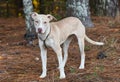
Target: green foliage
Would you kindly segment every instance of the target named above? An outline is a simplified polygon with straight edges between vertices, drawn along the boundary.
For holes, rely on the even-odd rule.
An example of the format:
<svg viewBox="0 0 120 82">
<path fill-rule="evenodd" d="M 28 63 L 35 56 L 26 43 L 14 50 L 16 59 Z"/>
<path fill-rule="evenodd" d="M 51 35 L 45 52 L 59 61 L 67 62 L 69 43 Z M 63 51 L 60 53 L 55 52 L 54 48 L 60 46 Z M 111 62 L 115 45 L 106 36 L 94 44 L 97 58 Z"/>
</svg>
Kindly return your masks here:
<svg viewBox="0 0 120 82">
<path fill-rule="evenodd" d="M 22 0 L 4 0 L 0 1 L 0 17 L 8 17 L 15 16 L 13 17 L 17 16 L 21 16 L 23 12 L 23 11 L 22 7 L 23 9 L 22 4 Z"/>
<path fill-rule="evenodd" d="M 69 71 L 70 69 L 70 73 L 75 73 L 76 71 L 74 67 L 70 67 Z"/>
<path fill-rule="evenodd" d="M 96 66 L 95 66 L 92 73 L 86 75 L 85 77 L 87 80 L 91 80 L 95 78 L 99 78 L 100 77 L 99 73 L 102 73 L 104 70 L 104 66 L 102 65 L 98 65 Z"/>
<path fill-rule="evenodd" d="M 89 51 L 91 48 L 91 47 L 86 45 L 85 47 L 85 51 Z"/>
<path fill-rule="evenodd" d="M 48 14 L 48 13 L 53 15 L 58 19 L 60 19 L 65 16 L 65 12 L 66 8 L 65 4 L 65 0 L 51 0 L 47 1 L 47 0 L 46 1 L 44 5 L 45 9 L 45 13 Z"/>
<path fill-rule="evenodd" d="M 60 19 L 65 16 L 65 12 L 66 8 L 65 3 L 66 5 L 65 0 L 44 0 L 44 4 L 41 4 L 40 1 L 41 0 L 32 0 L 34 8 L 34 11 L 40 13 L 41 13 L 40 10 L 41 5 L 43 7 L 45 8 L 43 8 L 44 10 L 45 15 L 46 14 L 50 14 L 54 15 L 57 19 Z M 0 16 L 15 16 L 13 17 L 17 16 L 18 16 L 18 17 L 23 15 L 23 5 L 22 0 L 2 0 L 0 3 Z"/>
</svg>

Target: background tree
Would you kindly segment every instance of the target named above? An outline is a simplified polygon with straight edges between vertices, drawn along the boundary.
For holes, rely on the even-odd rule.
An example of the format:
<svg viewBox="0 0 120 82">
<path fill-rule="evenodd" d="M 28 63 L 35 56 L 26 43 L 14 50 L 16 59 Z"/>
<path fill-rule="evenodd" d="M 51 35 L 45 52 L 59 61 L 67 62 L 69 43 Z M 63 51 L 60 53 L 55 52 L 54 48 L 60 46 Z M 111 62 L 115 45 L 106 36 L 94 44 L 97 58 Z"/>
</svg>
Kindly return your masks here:
<svg viewBox="0 0 120 82">
<path fill-rule="evenodd" d="M 26 22 L 26 30 L 25 39 L 31 44 L 33 39 L 35 36 L 34 32 L 34 28 L 32 20 L 30 15 L 33 11 L 33 7 L 32 2 L 31 0 L 23 0 L 24 11 Z"/>
<path fill-rule="evenodd" d="M 93 10 L 92 10 L 94 14 L 98 15 L 99 16 L 108 16 L 115 17 L 119 11 L 119 0 L 90 0 L 90 6 L 91 6 Z"/>
<path fill-rule="evenodd" d="M 40 13 L 44 14 L 45 12 L 45 3 L 44 5 L 45 0 L 39 0 L 40 4 L 40 8 L 39 6 L 40 10 Z"/>
<path fill-rule="evenodd" d="M 93 27 L 93 24 L 90 17 L 89 3 L 89 0 L 67 0 L 66 4 L 67 8 L 67 16 L 74 16 L 79 18 L 85 26 L 86 27 Z"/>
<path fill-rule="evenodd" d="M 91 9 L 91 13 L 92 11 L 93 15 L 102 16 L 107 16 L 115 18 L 113 19 L 115 20 L 111 22 L 111 26 L 118 25 L 120 24 L 120 0 L 91 0 L 90 3 Z"/>
<path fill-rule="evenodd" d="M 26 27 L 27 31 L 31 32 L 32 31 L 31 26 L 31 20 L 30 22 L 31 18 L 30 15 L 33 10 L 33 8 L 32 1 L 30 0 L 23 0 L 23 2 L 24 10 L 23 8 L 24 12 L 26 21 L 26 25 L 27 29 Z"/>
<path fill-rule="evenodd" d="M 15 1 L 14 2 L 15 6 L 16 14 L 17 17 L 21 16 L 23 12 L 22 8 L 23 10 L 23 7 L 22 0 L 17 0 Z"/>
<path fill-rule="evenodd" d="M 118 0 L 117 12 L 115 18 L 115 22 L 116 24 L 120 24 L 120 0 Z"/>
</svg>

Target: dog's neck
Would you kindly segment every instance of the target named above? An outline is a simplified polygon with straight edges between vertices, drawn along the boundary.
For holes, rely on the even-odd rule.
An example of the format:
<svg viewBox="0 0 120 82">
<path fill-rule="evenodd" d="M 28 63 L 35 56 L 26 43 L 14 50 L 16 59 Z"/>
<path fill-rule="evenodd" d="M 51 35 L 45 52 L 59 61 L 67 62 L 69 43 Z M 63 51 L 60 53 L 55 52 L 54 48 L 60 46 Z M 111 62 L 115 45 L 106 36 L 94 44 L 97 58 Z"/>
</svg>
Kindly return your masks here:
<svg viewBox="0 0 120 82">
<path fill-rule="evenodd" d="M 46 29 L 45 33 L 41 34 L 38 34 L 38 38 L 43 41 L 45 41 L 48 37 L 50 33 L 51 27 L 50 26 Z"/>
</svg>

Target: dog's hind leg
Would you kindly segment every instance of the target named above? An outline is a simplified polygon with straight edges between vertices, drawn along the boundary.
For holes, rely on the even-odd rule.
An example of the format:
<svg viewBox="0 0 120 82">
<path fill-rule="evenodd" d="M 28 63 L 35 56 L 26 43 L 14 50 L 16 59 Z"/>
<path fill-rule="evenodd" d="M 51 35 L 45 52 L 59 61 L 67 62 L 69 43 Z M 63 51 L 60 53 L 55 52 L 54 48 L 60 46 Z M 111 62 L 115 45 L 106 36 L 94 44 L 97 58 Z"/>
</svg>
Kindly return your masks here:
<svg viewBox="0 0 120 82">
<path fill-rule="evenodd" d="M 78 42 L 81 54 L 81 63 L 79 67 L 79 69 L 84 69 L 85 62 L 85 58 L 84 45 L 84 38 L 78 38 Z"/>
<path fill-rule="evenodd" d="M 64 57 L 63 62 L 63 66 L 64 68 L 67 61 L 68 55 L 68 51 L 69 45 L 72 39 L 72 37 L 70 37 L 64 42 L 63 47 Z"/>
</svg>

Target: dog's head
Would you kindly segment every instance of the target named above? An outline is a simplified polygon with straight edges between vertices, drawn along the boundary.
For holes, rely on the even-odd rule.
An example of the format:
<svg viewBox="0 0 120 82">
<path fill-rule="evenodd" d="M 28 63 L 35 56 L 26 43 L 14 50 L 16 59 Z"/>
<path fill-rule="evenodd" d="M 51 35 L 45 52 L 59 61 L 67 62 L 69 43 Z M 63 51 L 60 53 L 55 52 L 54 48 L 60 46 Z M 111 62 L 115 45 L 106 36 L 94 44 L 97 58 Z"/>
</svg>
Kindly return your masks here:
<svg viewBox="0 0 120 82">
<path fill-rule="evenodd" d="M 50 27 L 50 20 L 51 22 L 54 18 L 55 20 L 57 19 L 53 16 L 49 14 L 48 15 L 40 14 L 39 14 L 35 12 L 34 11 L 31 15 L 32 19 L 34 20 L 34 24 L 36 31 L 36 33 L 41 33 L 42 34 L 46 32 L 46 29 Z"/>
</svg>

